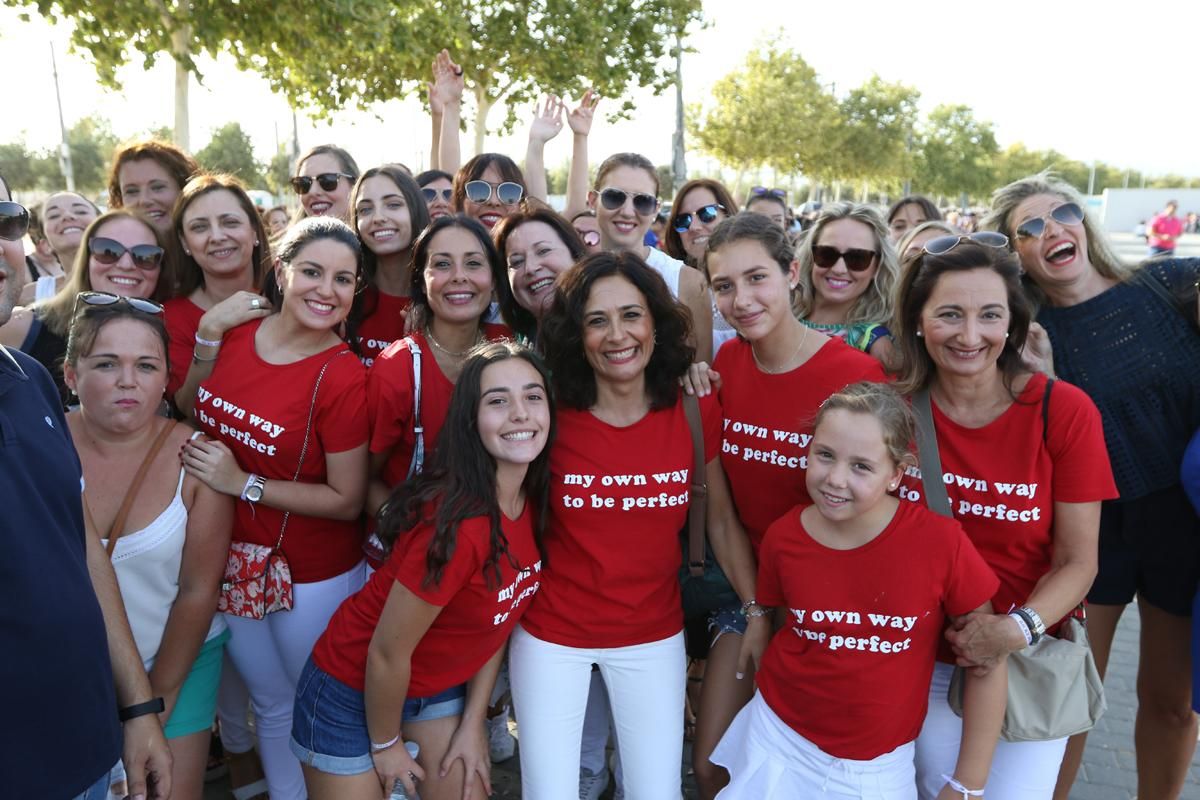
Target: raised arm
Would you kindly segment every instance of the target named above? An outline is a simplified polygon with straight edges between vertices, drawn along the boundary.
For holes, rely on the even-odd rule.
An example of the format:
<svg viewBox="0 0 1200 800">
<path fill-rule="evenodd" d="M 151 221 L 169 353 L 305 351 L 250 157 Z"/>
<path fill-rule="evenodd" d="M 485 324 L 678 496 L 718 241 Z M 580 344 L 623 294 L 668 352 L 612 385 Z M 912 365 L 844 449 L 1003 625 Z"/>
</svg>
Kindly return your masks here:
<svg viewBox="0 0 1200 800">
<path fill-rule="evenodd" d="M 438 168 L 453 175 L 458 171 L 461 159 L 460 136 L 461 106 L 464 87 L 463 68 L 452 61 L 447 50 L 443 49 L 436 58 L 433 65 L 434 79 L 431 89 L 431 107 L 435 96 L 442 109 L 441 129 L 438 139 Z"/>
<path fill-rule="evenodd" d="M 568 113 L 567 122 L 573 133 L 572 155 L 568 174 L 566 206 L 564 216 L 568 219 L 587 209 L 587 200 L 589 180 L 588 148 L 587 143 L 593 120 L 595 110 L 600 98 L 592 89 L 588 89 L 577 107 Z"/>
<path fill-rule="evenodd" d="M 546 202 L 548 195 L 548 187 L 544 159 L 544 149 L 547 142 L 559 134 L 562 128 L 564 104 L 557 95 L 549 95 L 536 107 L 535 115 L 530 127 L 526 156 L 524 173 L 527 196 Z"/>
</svg>

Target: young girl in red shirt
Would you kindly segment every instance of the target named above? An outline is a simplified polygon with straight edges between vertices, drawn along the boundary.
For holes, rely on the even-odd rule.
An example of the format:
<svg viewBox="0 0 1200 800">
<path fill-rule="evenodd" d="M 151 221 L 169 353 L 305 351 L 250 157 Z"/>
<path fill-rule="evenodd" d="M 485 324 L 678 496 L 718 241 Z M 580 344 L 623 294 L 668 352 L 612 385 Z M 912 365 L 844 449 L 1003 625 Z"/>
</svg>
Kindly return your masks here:
<svg viewBox="0 0 1200 800">
<path fill-rule="evenodd" d="M 489 758 L 484 716 L 509 635 L 539 587 L 541 571 L 539 540 L 548 495 L 549 451 L 554 425 L 546 371 L 534 354 L 518 345 L 505 342 L 482 345 L 465 364 L 452 397 L 441 444 L 425 471 L 393 492 L 380 517 L 380 535 L 392 548 L 392 554 L 363 590 L 341 604 L 306 665 L 295 704 L 292 750 L 303 761 L 310 799 L 379 798 L 400 782 L 411 798 L 416 780 L 425 800 L 490 795 Z M 415 761 L 404 742 L 420 745 Z"/>
<path fill-rule="evenodd" d="M 887 385 L 861 382 L 830 396 L 817 415 L 805 479 L 813 504 L 797 506 L 768 528 L 760 550 L 757 597 L 762 606 L 775 607 L 780 628 L 770 640 L 757 675 L 758 693 L 737 716 L 711 757 L 730 771 L 731 780 L 719 799 L 793 797 L 916 798 L 913 744 L 924 718 L 928 687 L 947 620 L 989 607 L 998 581 L 956 522 L 892 495 L 912 458 L 907 449 L 915 431 L 911 413 L 902 398 Z M 962 746 L 954 771 L 946 776 L 938 800 L 973 796 L 984 785 L 1005 708 L 1006 670 L 1002 660 L 994 668 L 974 670 L 967 679 Z M 769 634 L 753 626 L 742 639 L 743 652 L 759 653 Z"/>
</svg>

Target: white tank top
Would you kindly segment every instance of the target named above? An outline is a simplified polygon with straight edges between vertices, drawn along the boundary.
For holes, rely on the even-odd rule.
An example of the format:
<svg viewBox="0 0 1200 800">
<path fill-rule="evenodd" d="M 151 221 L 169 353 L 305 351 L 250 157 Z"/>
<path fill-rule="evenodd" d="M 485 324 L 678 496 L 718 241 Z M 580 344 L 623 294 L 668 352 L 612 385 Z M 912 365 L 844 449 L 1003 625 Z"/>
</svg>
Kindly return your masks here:
<svg viewBox="0 0 1200 800">
<path fill-rule="evenodd" d="M 685 268 L 684 263 L 672 257 L 659 249 L 651 247 L 646 260 L 647 265 L 659 272 L 666 283 L 673 297 L 677 300 L 679 299 L 679 278 L 681 269 Z"/>
<path fill-rule="evenodd" d="M 142 529 L 119 537 L 113 553 L 112 561 L 135 642 L 146 671 L 152 667 L 160 646 L 171 609 L 179 593 L 179 578 L 186 535 L 188 512 L 180 494 L 185 473 L 181 470 L 175 494 L 171 502 L 152 522 Z M 215 606 L 213 619 L 206 637 L 206 641 L 223 632 L 227 627 L 221 614 L 215 614 Z"/>
</svg>

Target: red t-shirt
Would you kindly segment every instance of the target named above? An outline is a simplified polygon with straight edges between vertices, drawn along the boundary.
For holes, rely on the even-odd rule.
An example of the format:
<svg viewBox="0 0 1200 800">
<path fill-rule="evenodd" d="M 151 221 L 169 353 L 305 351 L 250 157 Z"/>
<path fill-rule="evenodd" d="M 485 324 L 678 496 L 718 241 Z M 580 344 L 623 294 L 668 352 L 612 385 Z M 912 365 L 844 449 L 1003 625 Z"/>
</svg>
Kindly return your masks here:
<svg viewBox="0 0 1200 800">
<path fill-rule="evenodd" d="M 1044 373 L 1032 376 L 1015 402 L 995 420 L 981 428 L 965 428 L 947 417 L 931 402 L 944 481 L 955 518 L 961 522 L 972 542 L 1001 580 L 992 604 L 999 614 L 1025 602 L 1037 582 L 1051 567 L 1053 502 L 1084 503 L 1117 498 L 1104 439 L 1101 418 L 1092 400 L 1077 387 L 1057 379 L 1050 392 L 1049 429 L 1044 436 L 1042 403 L 1047 382 Z M 920 470 L 909 468 L 899 491 L 899 497 L 925 505 Z"/>
<path fill-rule="evenodd" d="M 771 638 L 756 682 L 770 708 L 793 729 L 837 759 L 871 760 L 917 738 L 925 716 L 933 667 L 947 616 L 959 616 L 980 607 L 996 590 L 996 578 L 956 522 L 912 503 L 901 503 L 891 522 L 873 541 L 852 550 L 833 550 L 813 539 L 802 525 L 799 505 L 769 527 L 761 546 L 756 595 L 762 605 L 788 609 L 788 623 Z"/>
<path fill-rule="evenodd" d="M 167 395 L 172 398 L 184 382 L 190 367 L 195 343 L 195 337 L 204 311 L 187 297 L 178 297 L 164 302 L 164 321 L 169 339 L 168 353 L 170 366 L 167 388 Z"/>
<path fill-rule="evenodd" d="M 326 454 L 352 450 L 368 441 L 368 425 L 365 409 L 365 370 L 355 357 L 334 354 L 351 351 L 343 343 L 289 365 L 269 364 L 256 353 L 254 340 L 262 319 L 242 324 L 227 333 L 211 376 L 199 386 L 195 405 L 196 419 L 201 430 L 229 446 L 242 469 L 274 481 L 293 481 L 298 465 L 316 380 L 324 364 L 329 364 L 319 390 L 309 443 L 299 482 L 322 484 L 327 482 Z M 282 546 L 296 584 L 326 580 L 350 569 L 362 559 L 360 522 L 327 519 L 290 513 Z M 249 502 L 238 500 L 232 540 L 273 546 L 279 537 L 284 512 L 260 502 L 252 509 Z"/>
<path fill-rule="evenodd" d="M 507 538 L 509 553 L 520 567 L 516 569 L 506 556 L 499 559 L 500 581 L 489 585 L 483 566 L 490 551 L 490 522 L 485 516 L 465 520 L 458 529 L 455 548 L 438 584 L 425 586 L 426 554 L 434 533 L 434 525 L 422 523 L 403 536 L 380 570 L 374 573 L 365 587 L 342 603 L 313 651 L 315 665 L 344 683 L 363 692 L 368 648 L 394 582 L 398 581 L 419 598 L 442 609 L 413 652 L 408 698 L 430 697 L 467 681 L 503 646 L 516 623 L 530 606 L 529 601 L 539 588 L 541 563 L 532 529 L 532 512 L 528 503 L 517 521 L 501 516 L 501 526 Z"/>
<path fill-rule="evenodd" d="M 364 318 L 359 326 L 358 331 L 361 358 L 365 366 L 370 368 L 377 357 L 394 342 L 404 338 L 406 320 L 403 313 L 411 306 L 411 298 L 406 296 L 396 296 L 380 292 L 376 287 L 370 287 L 364 291 L 364 308 L 371 310 L 370 315 Z"/>
<path fill-rule="evenodd" d="M 545 559 L 541 591 L 522 624 L 534 636 L 560 645 L 589 648 L 621 647 L 664 639 L 681 631 L 683 621 L 678 576 L 682 558 L 679 534 L 686 522 L 694 457 L 691 434 L 681 401 L 671 408 L 647 413 L 640 421 L 626 427 L 611 426 L 587 411 L 559 408 L 557 433 L 551 454 L 550 518 L 544 545 Z M 716 457 L 720 439 L 720 411 L 714 395 L 700 400 L 706 463 Z"/>
<path fill-rule="evenodd" d="M 750 344 L 740 338 L 723 345 L 713 365 L 722 378 L 719 394 L 724 417 L 721 460 L 741 521 L 756 551 L 768 526 L 793 505 L 811 503 L 804 481 L 813 420 L 821 403 L 847 385 L 863 380 L 881 382 L 888 380 L 879 361 L 832 338 L 803 365 L 785 374 L 768 374 L 757 367 Z"/>
<path fill-rule="evenodd" d="M 371 423 L 370 452 L 375 453 L 391 452 L 382 472 L 383 479 L 389 487 L 403 482 L 407 476 L 416 442 L 413 426 L 414 400 L 413 357 L 408 340 L 402 338 L 390 345 L 377 357 L 368 374 L 367 387 L 367 410 Z M 417 331 L 409 337 L 419 346 L 421 353 L 421 419 L 424 430 L 424 446 L 427 460 L 432 451 L 447 413 L 454 385 L 448 380 L 434 358 L 432 348 L 423 332 Z M 483 330 L 486 340 L 495 341 L 511 338 L 511 330 L 504 325 L 484 324 Z"/>
</svg>

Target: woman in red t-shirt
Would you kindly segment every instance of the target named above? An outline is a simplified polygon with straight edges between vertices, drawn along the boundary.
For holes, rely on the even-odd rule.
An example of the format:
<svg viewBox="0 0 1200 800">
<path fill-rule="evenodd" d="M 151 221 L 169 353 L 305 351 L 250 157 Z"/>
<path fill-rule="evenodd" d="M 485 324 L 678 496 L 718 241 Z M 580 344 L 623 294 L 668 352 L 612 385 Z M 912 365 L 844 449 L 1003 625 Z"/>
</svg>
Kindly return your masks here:
<svg viewBox="0 0 1200 800">
<path fill-rule="evenodd" d="M 771 639 L 757 676 L 759 693 L 736 717 L 711 757 L 730 771 L 731 781 L 719 796 L 724 800 L 814 796 L 914 798 L 913 744 L 925 715 L 926 695 L 946 620 L 972 612 L 987 613 L 998 581 L 955 521 L 893 496 L 912 457 L 907 449 L 915 431 L 912 415 L 903 399 L 889 386 L 865 382 L 852 385 L 826 399 L 817 416 L 805 479 L 813 503 L 792 508 L 769 528 L 760 549 L 758 596 L 761 603 L 779 609 L 782 627 Z M 961 754 L 947 766 L 937 800 L 963 797 L 983 785 L 1003 718 L 1006 693 L 1005 661 L 968 672 Z M 749 630 L 741 645 L 746 652 L 759 652 L 769 631 Z"/>
<path fill-rule="evenodd" d="M 549 449 L 555 430 L 545 368 L 530 351 L 508 342 L 482 345 L 465 364 L 447 413 L 444 446 L 437 449 L 426 471 L 394 491 L 380 519 L 381 537 L 394 545 L 392 554 L 364 589 L 343 603 L 313 651 L 297 695 L 292 747 L 305 764 L 310 799 L 375 798 L 401 781 L 410 798 L 417 780 L 425 800 L 464 797 L 465 789 L 485 798 L 491 792 L 488 744 L 483 718 L 509 635 L 539 587 L 541 563 L 539 545 L 548 496 Z M 408 741 L 420 746 L 415 760 L 405 746 Z"/>
<path fill-rule="evenodd" d="M 553 306 L 542 320 L 541 339 L 560 402 L 559 431 L 551 456 L 550 514 L 540 592 L 514 635 L 510 659 L 513 695 L 520 724 L 523 796 L 529 800 L 578 796 L 581 736 L 593 662 L 597 664 L 608 690 L 628 795 L 649 800 L 677 800 L 680 794 L 679 765 L 682 753 L 685 662 L 678 574 L 681 557 L 679 534 L 687 516 L 696 453 L 678 382 L 693 361 L 688 310 L 672 298 L 664 280 L 635 253 L 607 252 L 590 256 L 559 277 Z M 708 498 L 708 537 L 740 597 L 753 598 L 754 578 L 750 547 L 735 517 L 718 461 L 721 417 L 712 396 L 699 403 Z"/>
<path fill-rule="evenodd" d="M 411 262 L 414 241 L 430 222 L 428 208 L 414 179 L 401 166 L 389 164 L 367 170 L 356 183 L 350 197 L 351 223 L 357 232 L 363 247 L 363 263 L 367 286 L 361 297 L 360 320 L 351 335 L 357 336 L 360 356 L 367 367 L 393 342 L 404 337 L 406 312 L 410 304 Z"/>
<path fill-rule="evenodd" d="M 1081 603 L 1096 573 L 1101 501 L 1116 496 L 1099 413 L 1090 399 L 1075 386 L 1026 370 L 1020 358 L 1030 323 L 1030 308 L 1021 288 L 1019 267 L 1002 234 L 988 232 L 931 239 L 906 265 L 898 303 L 896 347 L 901 388 L 910 394 L 928 390 L 942 473 L 954 515 L 1001 583 L 991 602 L 997 613 L 971 614 L 946 634 L 955 655 L 944 652 L 934 674 L 927 719 L 917 744 L 917 772 L 922 798 L 933 797 L 941 787 L 940 777 L 954 762 L 961 724 L 945 699 L 955 657 L 960 664 L 991 664 L 1031 644 Z M 988 798 L 1051 798 L 1066 742 L 1061 740 L 999 743 L 987 785 Z M 905 479 L 900 496 L 924 505 L 921 477 L 915 471 Z"/>
<path fill-rule="evenodd" d="M 365 370 L 337 333 L 350 308 L 360 279 L 360 242 L 346 223 L 332 218 L 310 218 L 291 227 L 280 242 L 274 271 L 267 277 L 265 292 L 276 312 L 230 330 L 219 345 L 200 343 L 194 350 L 193 361 L 207 372 L 197 391 L 194 415 L 200 429 L 213 438 L 189 443 L 182 454 L 188 471 L 219 492 L 238 497 L 233 541 L 280 548 L 289 563 L 294 589 L 294 609 L 257 619 L 238 615 L 237 596 L 231 596 L 227 619 L 232 635 L 227 652 L 250 691 L 262 762 L 272 798 L 304 798 L 303 776 L 288 746 L 293 696 L 307 656 L 339 603 L 363 585 L 361 512 L 366 486 L 368 424 L 365 411 Z"/>
</svg>

